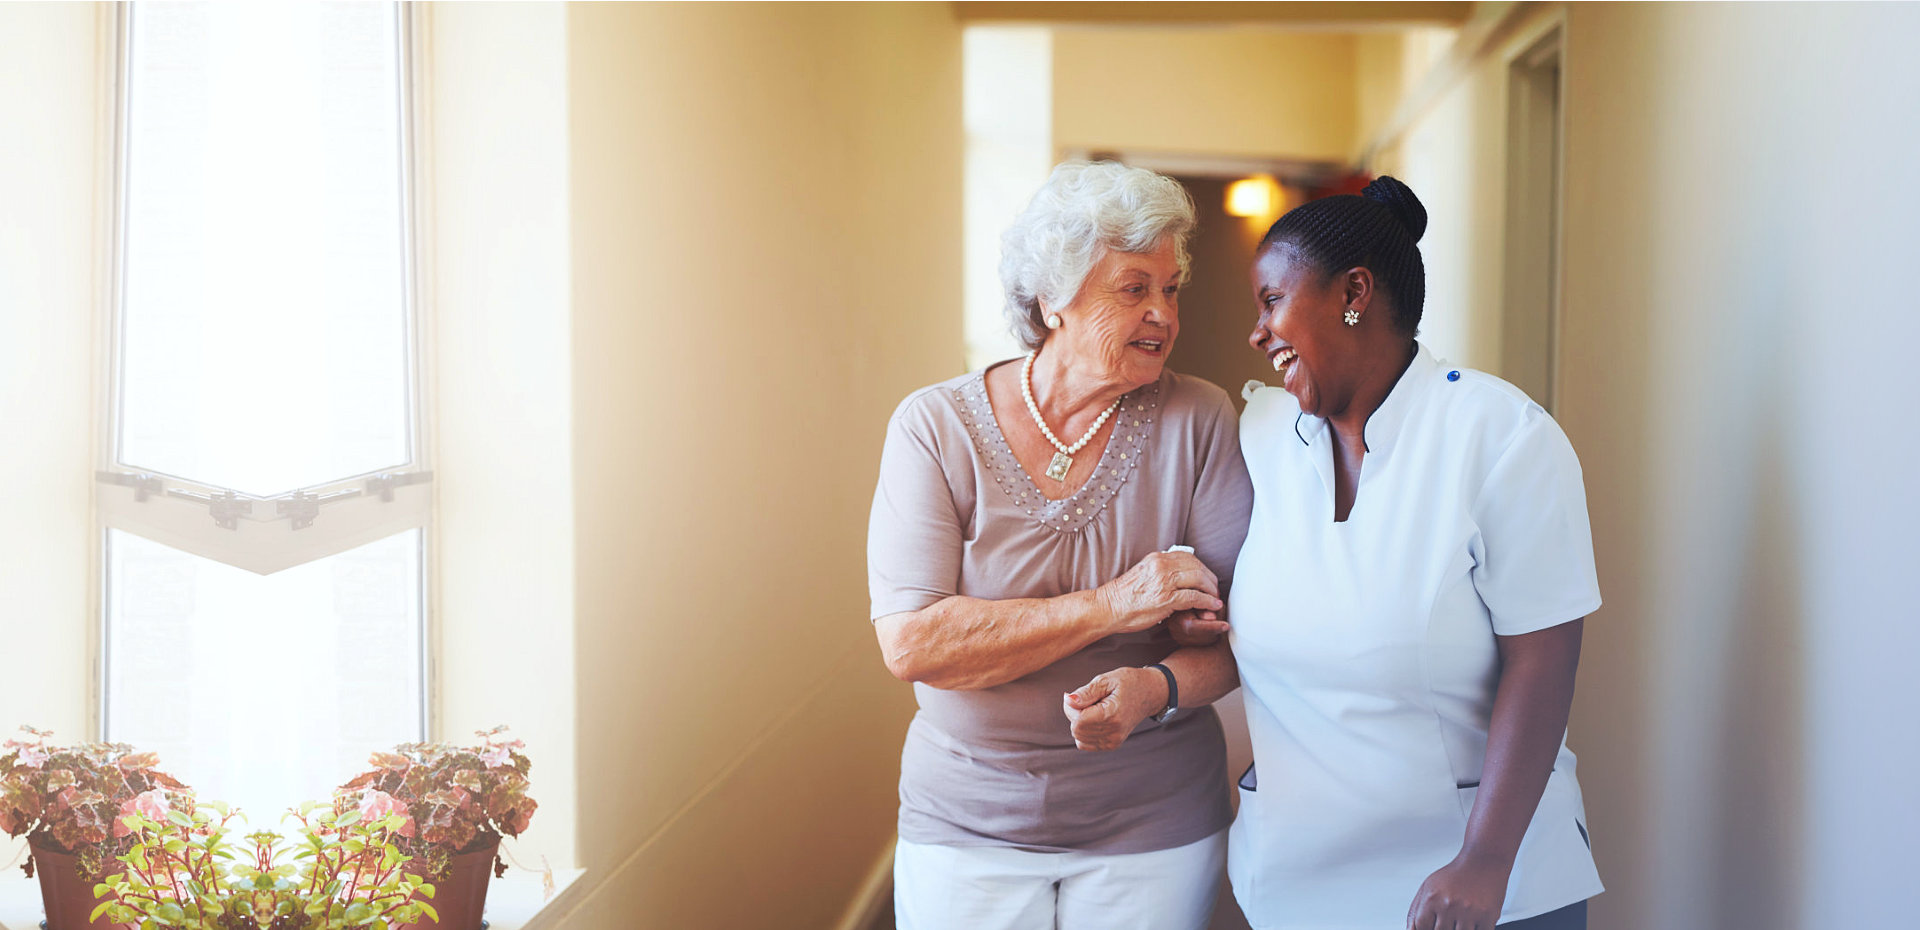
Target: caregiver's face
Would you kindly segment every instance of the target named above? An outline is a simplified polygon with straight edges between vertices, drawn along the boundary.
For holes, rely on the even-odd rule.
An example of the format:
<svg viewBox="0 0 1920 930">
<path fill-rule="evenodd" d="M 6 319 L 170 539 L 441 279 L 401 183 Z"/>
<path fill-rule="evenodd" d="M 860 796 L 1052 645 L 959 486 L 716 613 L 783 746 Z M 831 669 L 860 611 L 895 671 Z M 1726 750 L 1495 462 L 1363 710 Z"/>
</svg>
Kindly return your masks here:
<svg viewBox="0 0 1920 930">
<path fill-rule="evenodd" d="M 1347 307 L 1341 275 L 1329 275 L 1301 260 L 1293 248 L 1283 245 L 1263 249 L 1249 269 L 1258 316 L 1248 341 L 1281 373 L 1281 386 L 1295 397 L 1304 413 L 1325 417 L 1341 409 L 1351 394 L 1350 357 L 1354 350 L 1349 334 L 1343 332 L 1342 316 Z"/>
</svg>

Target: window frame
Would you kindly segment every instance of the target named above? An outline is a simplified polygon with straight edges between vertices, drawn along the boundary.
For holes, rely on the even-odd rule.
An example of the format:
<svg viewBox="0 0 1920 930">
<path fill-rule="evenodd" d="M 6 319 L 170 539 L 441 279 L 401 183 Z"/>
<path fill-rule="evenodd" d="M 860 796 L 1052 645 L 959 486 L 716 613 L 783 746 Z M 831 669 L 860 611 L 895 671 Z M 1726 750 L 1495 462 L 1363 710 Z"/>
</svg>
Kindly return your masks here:
<svg viewBox="0 0 1920 930">
<path fill-rule="evenodd" d="M 209 559 L 266 575 L 413 529 L 419 530 L 417 606 L 421 696 L 415 715 L 422 738 L 437 739 L 439 727 L 437 496 L 432 485 L 438 444 L 433 422 L 431 330 L 426 140 L 419 101 L 426 95 L 421 8 L 409 0 L 395 2 L 395 50 L 398 57 L 402 268 L 409 461 L 404 466 L 375 470 L 270 496 L 251 495 L 182 477 L 125 466 L 119 462 L 127 226 L 128 128 L 132 2 L 120 0 L 101 16 L 99 191 L 97 249 L 99 269 L 96 322 L 91 588 L 89 719 L 99 739 L 109 734 L 108 686 L 112 652 L 108 634 L 112 597 L 108 540 L 112 529 L 130 533 Z M 211 503 L 217 498 L 247 504 L 253 510 L 224 524 L 215 521 Z M 313 517 L 302 526 L 292 525 L 303 509 Z"/>
<path fill-rule="evenodd" d="M 128 125 L 132 3 L 116 3 L 109 60 L 107 159 L 109 202 L 106 211 L 104 313 L 102 394 L 96 412 L 96 515 L 100 523 L 265 575 L 411 528 L 430 529 L 434 446 L 427 387 L 430 382 L 425 348 L 423 199 L 419 191 L 424 169 L 420 152 L 418 16 L 413 3 L 395 3 L 399 82 L 402 298 L 404 322 L 409 462 L 270 495 L 251 494 L 189 478 L 120 463 L 124 346 L 129 140 Z"/>
</svg>

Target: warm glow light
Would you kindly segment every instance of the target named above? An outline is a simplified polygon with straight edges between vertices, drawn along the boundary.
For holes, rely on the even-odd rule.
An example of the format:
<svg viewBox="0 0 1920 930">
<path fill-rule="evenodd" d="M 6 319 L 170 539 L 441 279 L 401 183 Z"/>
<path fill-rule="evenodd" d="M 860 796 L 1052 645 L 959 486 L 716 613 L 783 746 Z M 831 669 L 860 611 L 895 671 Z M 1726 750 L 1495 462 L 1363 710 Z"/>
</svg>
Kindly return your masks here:
<svg viewBox="0 0 1920 930">
<path fill-rule="evenodd" d="M 1235 181 L 1227 187 L 1225 210 L 1230 215 L 1240 217 L 1267 217 L 1277 215 L 1280 198 L 1280 191 L 1274 179 L 1263 175 Z"/>
</svg>

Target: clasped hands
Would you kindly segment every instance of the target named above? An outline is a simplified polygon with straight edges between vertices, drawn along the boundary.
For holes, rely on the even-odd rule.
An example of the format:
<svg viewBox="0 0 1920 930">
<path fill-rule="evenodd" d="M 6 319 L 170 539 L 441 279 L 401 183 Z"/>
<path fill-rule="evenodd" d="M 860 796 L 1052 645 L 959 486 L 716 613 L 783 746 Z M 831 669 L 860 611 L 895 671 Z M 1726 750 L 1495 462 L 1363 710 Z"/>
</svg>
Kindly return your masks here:
<svg viewBox="0 0 1920 930">
<path fill-rule="evenodd" d="M 1157 552 L 1149 555 L 1127 572 L 1097 590 L 1113 620 L 1114 632 L 1139 632 L 1163 623 L 1180 646 L 1211 646 L 1227 630 L 1217 576 L 1192 554 L 1185 552 Z M 1105 672 L 1063 698 L 1063 709 L 1069 720 L 1077 748 L 1084 750 L 1110 750 L 1118 747 L 1141 721 L 1165 708 L 1168 694 L 1166 679 L 1156 670 L 1128 667 Z"/>
</svg>

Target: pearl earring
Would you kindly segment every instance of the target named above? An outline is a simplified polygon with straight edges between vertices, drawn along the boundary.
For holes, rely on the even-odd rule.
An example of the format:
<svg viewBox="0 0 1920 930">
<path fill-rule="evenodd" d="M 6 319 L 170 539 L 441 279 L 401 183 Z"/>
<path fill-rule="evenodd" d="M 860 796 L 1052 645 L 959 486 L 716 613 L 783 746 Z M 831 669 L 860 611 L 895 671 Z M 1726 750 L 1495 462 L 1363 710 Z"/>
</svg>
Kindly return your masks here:
<svg viewBox="0 0 1920 930">
<path fill-rule="evenodd" d="M 1063 318 L 1057 313 L 1051 313 L 1046 316 L 1044 321 L 1046 326 L 1050 329 L 1059 329 L 1063 324 Z"/>
<path fill-rule="evenodd" d="M 1345 310 L 1343 317 L 1344 323 L 1349 326 L 1355 326 L 1359 322 L 1360 316 L 1357 310 L 1350 307 Z"/>
</svg>

